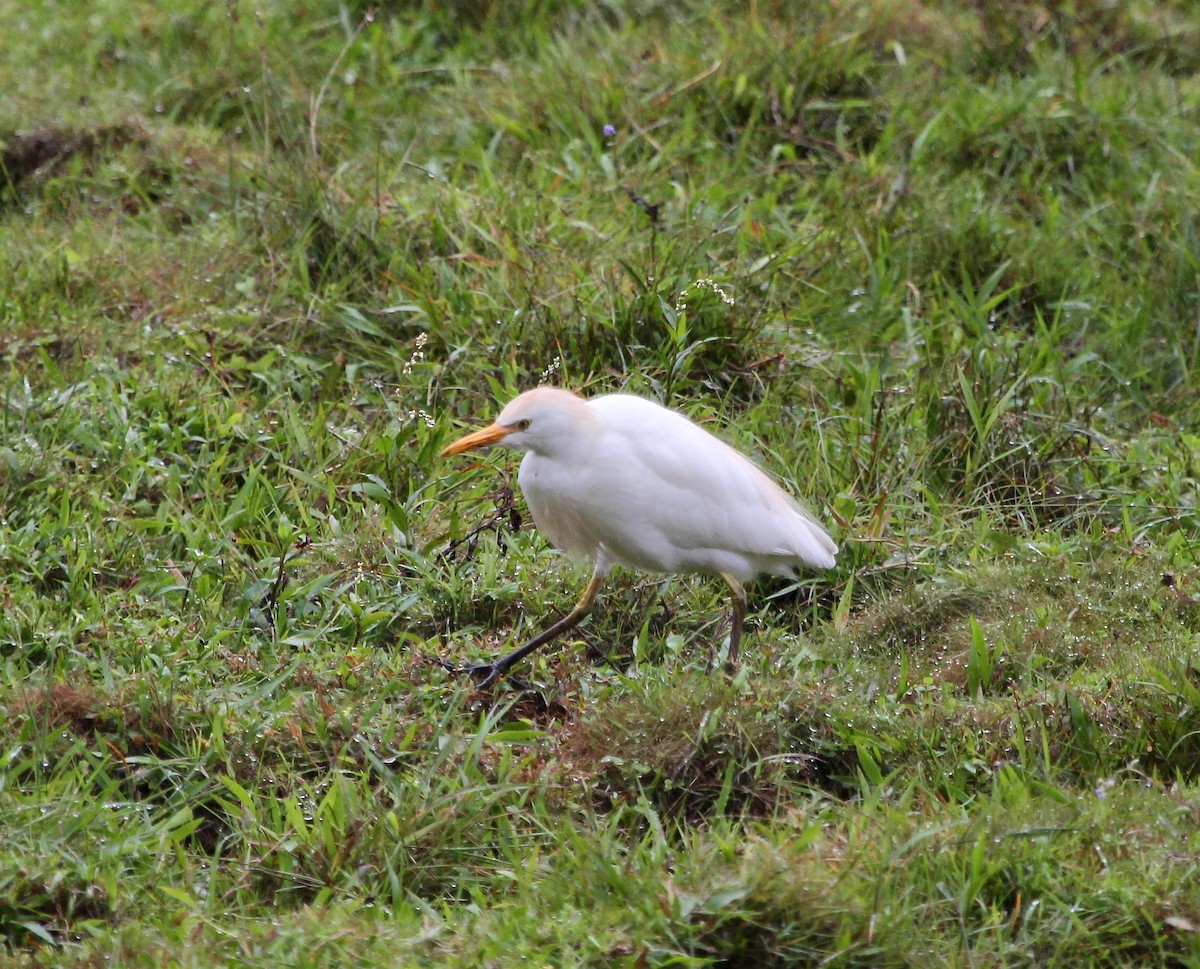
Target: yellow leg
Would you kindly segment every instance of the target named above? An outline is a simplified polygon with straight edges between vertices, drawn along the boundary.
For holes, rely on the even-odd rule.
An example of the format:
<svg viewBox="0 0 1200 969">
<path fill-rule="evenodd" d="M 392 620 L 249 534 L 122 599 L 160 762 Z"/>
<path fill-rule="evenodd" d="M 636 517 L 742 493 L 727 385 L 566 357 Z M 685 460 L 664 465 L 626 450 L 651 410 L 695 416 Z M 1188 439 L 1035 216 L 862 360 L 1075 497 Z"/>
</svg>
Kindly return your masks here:
<svg viewBox="0 0 1200 969">
<path fill-rule="evenodd" d="M 745 590 L 741 583 L 728 573 L 721 573 L 732 591 L 730 636 L 726 667 L 727 673 L 732 673 L 736 665 L 747 606 L 747 598 Z"/>
<path fill-rule="evenodd" d="M 490 686 L 507 673 L 511 666 L 556 637 L 576 626 L 590 611 L 603 582 L 607 569 L 597 567 L 580 598 L 572 610 L 564 617 L 515 651 L 490 663 L 460 668 L 463 672 L 469 672 L 473 675 L 484 675 L 479 687 Z"/>
</svg>

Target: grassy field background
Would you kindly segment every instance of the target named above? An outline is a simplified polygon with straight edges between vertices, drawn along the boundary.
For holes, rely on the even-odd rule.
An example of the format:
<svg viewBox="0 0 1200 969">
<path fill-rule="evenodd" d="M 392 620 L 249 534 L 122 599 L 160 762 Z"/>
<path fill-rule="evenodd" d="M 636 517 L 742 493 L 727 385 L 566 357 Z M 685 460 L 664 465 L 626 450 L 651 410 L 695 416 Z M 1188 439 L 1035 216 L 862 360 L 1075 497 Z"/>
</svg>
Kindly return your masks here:
<svg viewBox="0 0 1200 969">
<path fill-rule="evenodd" d="M 1200 13 L 1190 1 L 596 2 L 227 3 L 0 0 L 0 357 L 0 964 L 71 966 L 1200 966 L 1200 588 L 1197 480 L 1200 463 Z M 727 625 L 720 582 L 617 573 L 587 624 L 486 695 L 424 659 L 472 660 L 512 646 L 570 607 L 587 577 L 532 530 L 509 456 L 440 462 L 438 450 L 519 390 L 545 381 L 593 394 L 624 389 L 668 402 L 754 455 L 828 521 L 843 550 L 835 571 L 754 585 L 743 668 L 731 682 L 707 668 Z"/>
</svg>

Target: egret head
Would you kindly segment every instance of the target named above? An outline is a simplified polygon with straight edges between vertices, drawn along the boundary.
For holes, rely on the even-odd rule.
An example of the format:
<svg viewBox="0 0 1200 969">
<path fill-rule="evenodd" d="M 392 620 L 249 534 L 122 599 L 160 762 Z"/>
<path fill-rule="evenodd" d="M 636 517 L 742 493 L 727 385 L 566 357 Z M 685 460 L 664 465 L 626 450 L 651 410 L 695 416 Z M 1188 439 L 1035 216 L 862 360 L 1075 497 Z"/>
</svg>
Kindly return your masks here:
<svg viewBox="0 0 1200 969">
<path fill-rule="evenodd" d="M 521 394 L 506 405 L 494 423 L 454 441 L 442 451 L 444 457 L 477 448 L 498 445 L 549 456 L 571 448 L 586 434 L 593 420 L 583 399 L 570 392 L 554 388 L 542 387 Z"/>
</svg>

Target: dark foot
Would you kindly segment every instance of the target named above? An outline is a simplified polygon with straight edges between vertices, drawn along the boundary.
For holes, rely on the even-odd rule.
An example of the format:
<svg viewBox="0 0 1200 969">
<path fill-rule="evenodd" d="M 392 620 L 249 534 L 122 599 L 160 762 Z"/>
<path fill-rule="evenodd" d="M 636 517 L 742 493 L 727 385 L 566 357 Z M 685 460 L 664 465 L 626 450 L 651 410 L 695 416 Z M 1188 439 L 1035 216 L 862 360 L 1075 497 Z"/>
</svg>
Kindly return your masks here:
<svg viewBox="0 0 1200 969">
<path fill-rule="evenodd" d="M 424 657 L 430 662 L 440 666 L 450 672 L 460 674 L 467 674 L 477 681 L 478 688 L 483 689 L 494 685 L 505 673 L 508 668 L 496 662 L 469 664 L 458 664 L 436 657 Z"/>
<path fill-rule="evenodd" d="M 484 689 L 493 685 L 504 675 L 505 670 L 495 663 L 478 663 L 461 665 L 457 667 L 456 672 L 469 674 L 476 681 L 478 689 Z"/>
</svg>

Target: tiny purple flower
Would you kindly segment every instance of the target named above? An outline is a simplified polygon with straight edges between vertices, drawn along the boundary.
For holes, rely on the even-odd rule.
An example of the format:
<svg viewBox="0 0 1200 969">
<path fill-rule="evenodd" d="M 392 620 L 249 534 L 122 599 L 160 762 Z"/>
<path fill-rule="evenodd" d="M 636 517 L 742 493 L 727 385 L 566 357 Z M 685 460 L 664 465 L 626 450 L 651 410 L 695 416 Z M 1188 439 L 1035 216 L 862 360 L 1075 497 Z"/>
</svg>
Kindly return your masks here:
<svg viewBox="0 0 1200 969">
<path fill-rule="evenodd" d="M 605 124 L 602 129 L 604 136 L 609 138 L 613 137 L 616 133 L 616 128 L 611 124 Z"/>
</svg>

